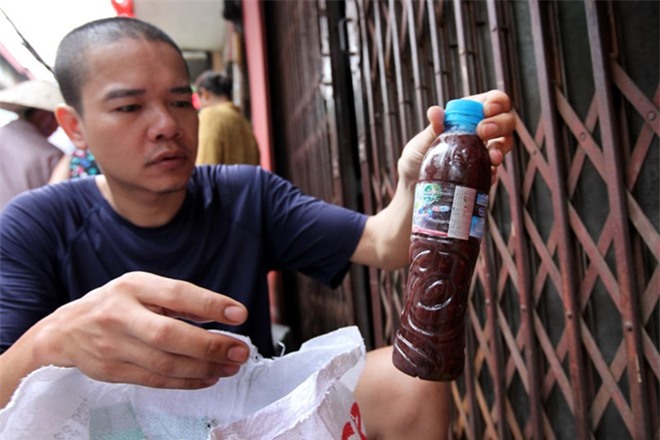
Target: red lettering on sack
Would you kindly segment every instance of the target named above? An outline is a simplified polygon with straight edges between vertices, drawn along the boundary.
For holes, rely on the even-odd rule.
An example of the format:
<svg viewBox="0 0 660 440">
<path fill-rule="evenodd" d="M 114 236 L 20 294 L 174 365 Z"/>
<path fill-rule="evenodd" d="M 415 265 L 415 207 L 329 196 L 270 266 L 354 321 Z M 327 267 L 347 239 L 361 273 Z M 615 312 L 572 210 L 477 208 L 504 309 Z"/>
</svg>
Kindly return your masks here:
<svg viewBox="0 0 660 440">
<path fill-rule="evenodd" d="M 367 440 L 367 436 L 362 432 L 362 423 L 360 411 L 357 402 L 354 402 L 351 408 L 350 412 L 351 420 L 344 425 L 342 432 L 342 440 L 352 440 L 352 438 L 356 433 L 356 429 L 359 436 L 359 440 Z"/>
</svg>

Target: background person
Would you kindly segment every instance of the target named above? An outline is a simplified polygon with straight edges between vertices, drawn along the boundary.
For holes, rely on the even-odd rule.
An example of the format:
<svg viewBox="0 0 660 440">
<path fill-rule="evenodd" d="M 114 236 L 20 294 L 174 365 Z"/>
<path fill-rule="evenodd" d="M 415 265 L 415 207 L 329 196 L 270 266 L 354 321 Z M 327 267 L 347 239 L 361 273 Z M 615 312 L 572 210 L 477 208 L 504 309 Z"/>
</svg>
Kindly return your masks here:
<svg viewBox="0 0 660 440">
<path fill-rule="evenodd" d="M 0 91 L 0 107 L 18 113 L 18 119 L 12 121 L 0 128 L 0 212 L 14 196 L 27 190 L 40 187 L 48 183 L 53 169 L 64 153 L 60 149 L 48 141 L 48 137 L 55 131 L 58 125 L 53 112 L 58 104 L 63 102 L 57 83 L 42 80 L 28 80 Z"/>
<path fill-rule="evenodd" d="M 198 96 L 201 109 L 199 113 L 199 142 L 197 158 L 197 164 L 245 164 L 260 165 L 260 154 L 257 142 L 250 123 L 243 115 L 240 110 L 232 101 L 232 79 L 221 74 L 210 70 L 199 75 L 195 82 L 195 88 Z"/>
<path fill-rule="evenodd" d="M 65 180 L 98 175 L 101 171 L 92 153 L 87 149 L 76 148 L 70 153 L 66 154 L 59 160 L 52 173 L 50 178 L 49 183 L 56 183 L 60 181 Z"/>
<path fill-rule="evenodd" d="M 86 24 L 64 37 L 58 51 L 54 70 L 67 104 L 57 108 L 58 121 L 78 148 L 90 148 L 104 173 L 94 178 L 71 180 L 25 193 L 10 204 L 0 220 L 0 343 L 4 352 L 0 358 L 0 405 L 5 405 L 22 377 L 44 365 L 74 366 L 93 379 L 165 388 L 198 389 L 238 372 L 250 352 L 242 342 L 229 336 L 207 332 L 189 321 L 222 324 L 221 328 L 249 336 L 264 356 L 273 355 L 267 279 L 269 270 L 298 270 L 333 287 L 340 283 L 351 262 L 389 270 L 407 265 L 414 188 L 424 154 L 442 128 L 443 110 L 437 106 L 428 110 L 429 125 L 406 145 L 398 164 L 399 181 L 390 205 L 371 217 L 304 195 L 291 183 L 257 166 L 194 166 L 199 126 L 186 65 L 178 46 L 159 29 L 133 18 L 110 18 Z M 391 346 L 370 352 L 356 392 L 370 439 L 443 438 L 448 428 L 449 383 L 422 381 L 399 372 L 391 363 Z M 477 127 L 481 137 L 487 141 L 492 164 L 497 167 L 512 144 L 513 119 L 507 94 L 494 91 L 474 97 L 484 102 L 485 119 Z"/>
</svg>

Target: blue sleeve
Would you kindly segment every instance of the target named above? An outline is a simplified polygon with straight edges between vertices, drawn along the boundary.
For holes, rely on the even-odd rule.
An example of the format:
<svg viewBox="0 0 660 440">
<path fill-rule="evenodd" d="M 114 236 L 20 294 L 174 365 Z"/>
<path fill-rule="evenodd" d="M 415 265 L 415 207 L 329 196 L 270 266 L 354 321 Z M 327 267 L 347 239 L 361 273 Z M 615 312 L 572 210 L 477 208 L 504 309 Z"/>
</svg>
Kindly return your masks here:
<svg viewBox="0 0 660 440">
<path fill-rule="evenodd" d="M 28 328 L 64 303 L 58 292 L 57 288 L 60 284 L 56 275 L 58 246 L 56 244 L 55 234 L 51 233 L 55 219 L 49 214 L 48 210 L 39 210 L 34 195 L 30 192 L 16 199 L 5 209 L 0 217 L 0 351 L 6 351 Z"/>
<path fill-rule="evenodd" d="M 362 234 L 366 220 L 366 215 L 305 195 L 289 182 L 274 175 L 269 175 L 268 185 L 270 189 L 266 215 L 266 223 L 270 232 L 268 241 L 276 258 L 278 268 L 285 270 L 298 270 L 332 287 L 338 286 L 350 265 L 350 258 L 354 252 Z"/>
<path fill-rule="evenodd" d="M 296 270 L 332 287 L 338 286 L 350 265 L 350 258 L 354 252 L 362 234 L 367 216 L 363 214 L 304 194 L 290 182 L 272 173 L 257 167 L 234 166 L 224 167 L 223 172 L 236 175 L 225 180 L 225 195 L 233 201 L 232 205 L 238 210 L 234 213 L 241 223 L 249 222 L 259 225 L 264 248 L 264 254 L 270 267 L 276 270 Z M 260 216 L 259 220 L 249 217 Z"/>
</svg>

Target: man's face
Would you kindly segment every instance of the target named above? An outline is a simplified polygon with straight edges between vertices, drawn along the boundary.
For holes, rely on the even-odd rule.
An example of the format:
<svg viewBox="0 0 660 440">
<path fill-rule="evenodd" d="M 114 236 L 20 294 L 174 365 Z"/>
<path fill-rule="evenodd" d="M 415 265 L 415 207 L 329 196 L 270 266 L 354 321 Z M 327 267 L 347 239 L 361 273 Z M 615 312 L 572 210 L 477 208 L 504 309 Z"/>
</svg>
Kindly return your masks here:
<svg viewBox="0 0 660 440">
<path fill-rule="evenodd" d="M 125 38 L 109 44 L 101 45 L 88 51 L 86 77 L 81 91 L 83 113 L 80 119 L 80 129 L 84 143 L 94 155 L 113 191 L 140 192 L 144 194 L 162 195 L 183 190 L 193 170 L 197 148 L 198 124 L 197 113 L 193 106 L 189 78 L 182 58 L 172 47 L 162 42 Z"/>
</svg>

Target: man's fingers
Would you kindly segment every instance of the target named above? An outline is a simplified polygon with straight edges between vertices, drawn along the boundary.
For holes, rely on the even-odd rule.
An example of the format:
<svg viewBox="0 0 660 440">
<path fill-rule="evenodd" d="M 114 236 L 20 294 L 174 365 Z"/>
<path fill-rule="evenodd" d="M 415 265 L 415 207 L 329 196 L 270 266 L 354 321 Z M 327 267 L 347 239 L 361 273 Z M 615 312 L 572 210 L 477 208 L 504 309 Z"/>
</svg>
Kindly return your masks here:
<svg viewBox="0 0 660 440">
<path fill-rule="evenodd" d="M 496 167 L 501 165 L 504 159 L 505 153 L 503 145 L 499 142 L 492 142 L 488 144 L 488 152 L 492 167 Z"/>
<path fill-rule="evenodd" d="M 246 361 L 249 355 L 249 350 L 246 344 L 237 338 L 208 331 L 173 317 L 178 316 L 192 317 L 197 320 L 212 321 L 233 325 L 243 323 L 247 317 L 247 310 L 242 304 L 225 296 L 194 285 L 187 282 L 165 278 L 148 273 L 134 272 L 122 276 L 112 281 L 102 288 L 124 293 L 124 295 L 106 295 L 103 299 L 110 299 L 109 303 L 112 319 L 105 318 L 106 323 L 105 328 L 123 341 L 134 339 L 143 344 L 134 351 L 141 351 L 145 346 L 167 355 L 176 355 L 204 362 L 211 362 L 230 365 L 237 365 Z M 116 351 L 121 354 L 115 357 L 124 358 L 127 351 L 125 347 L 114 347 L 110 352 Z M 145 363 L 143 367 L 149 369 L 149 364 Z M 98 352 L 96 356 L 104 356 Z"/>
<path fill-rule="evenodd" d="M 413 137 L 406 145 L 419 145 L 428 147 L 444 129 L 444 110 L 438 106 L 432 106 L 427 111 L 427 116 L 429 123 L 426 128 Z M 425 154 L 426 149 L 420 150 L 421 155 Z"/>
<path fill-rule="evenodd" d="M 437 106 L 430 106 L 427 111 L 427 118 L 429 122 L 431 142 L 444 130 L 444 111 L 441 107 Z"/>
<path fill-rule="evenodd" d="M 135 341 L 135 350 L 124 351 L 122 360 L 129 364 L 138 366 L 155 374 L 166 377 L 207 380 L 234 375 L 239 370 L 242 363 L 249 356 L 249 349 L 243 345 L 229 345 L 224 352 L 220 361 L 204 358 L 188 356 L 160 350 L 156 347 L 143 344 L 139 341 Z M 230 359 L 237 354 L 228 353 L 236 347 L 240 349 L 241 362 Z"/>
<path fill-rule="evenodd" d="M 221 294 L 194 285 L 188 282 L 161 277 L 152 274 L 139 272 L 134 272 L 122 276 L 110 282 L 107 286 L 119 291 L 133 292 L 136 299 L 147 307 L 164 315 L 184 317 L 188 317 L 196 321 L 211 321 L 234 325 L 243 323 L 247 319 L 248 311 L 241 303 Z"/>
<path fill-rule="evenodd" d="M 105 364 L 100 368 L 83 371 L 85 374 L 94 379 L 112 383 L 122 383 L 135 384 L 154 388 L 175 389 L 201 389 L 215 384 L 222 377 L 231 375 L 225 375 L 209 376 L 204 378 L 184 377 L 171 376 L 158 374 L 151 369 L 134 364 L 128 363 L 114 363 L 110 364 Z M 114 372 L 105 372 L 105 366 L 112 367 Z"/>
<path fill-rule="evenodd" d="M 511 109 L 511 102 L 509 96 L 505 93 L 499 90 L 490 90 L 490 91 L 470 96 L 468 99 L 476 100 L 483 103 L 484 107 L 484 116 L 488 118 L 497 114 L 509 112 Z"/>
<path fill-rule="evenodd" d="M 500 137 L 510 136 L 515 128 L 515 117 L 509 112 L 505 113 L 501 113 L 487 118 L 481 121 L 477 127 L 477 132 L 480 137 L 485 140 L 494 139 Z"/>
<path fill-rule="evenodd" d="M 247 314 L 246 308 L 241 305 L 236 305 L 230 304 L 224 308 L 224 315 L 227 319 L 227 324 L 235 323 L 239 324 L 245 321 Z M 211 319 L 183 312 L 179 312 L 161 307 L 159 309 L 161 314 L 175 318 L 185 319 L 199 324 L 211 322 L 213 321 Z"/>
<path fill-rule="evenodd" d="M 142 322 L 136 324 L 131 330 L 131 336 L 148 346 L 163 352 L 211 362 L 230 364 L 240 364 L 246 361 L 249 355 L 249 349 L 245 343 L 234 337 L 223 334 L 215 333 L 179 320 L 157 314 L 151 314 L 148 318 L 141 315 Z"/>
<path fill-rule="evenodd" d="M 211 348 L 214 353 L 211 359 L 200 356 L 190 356 L 170 351 L 181 347 L 176 343 L 169 344 L 164 351 L 147 336 L 140 339 L 130 335 L 120 337 L 117 333 L 101 337 L 93 347 L 79 347 L 73 356 L 75 365 L 86 374 L 95 379 L 112 382 L 125 382 L 158 387 L 177 387 L 177 384 L 193 381 L 199 382 L 194 388 L 211 385 L 219 378 L 236 374 L 244 360 L 249 356 L 249 350 L 242 342 L 230 337 L 223 338 L 222 349 Z M 187 351 L 204 353 L 206 348 L 189 346 Z M 205 335 L 213 335 L 212 333 L 198 328 Z M 174 322 L 173 318 L 163 318 Z M 189 324 L 179 323 L 192 328 Z"/>
</svg>

